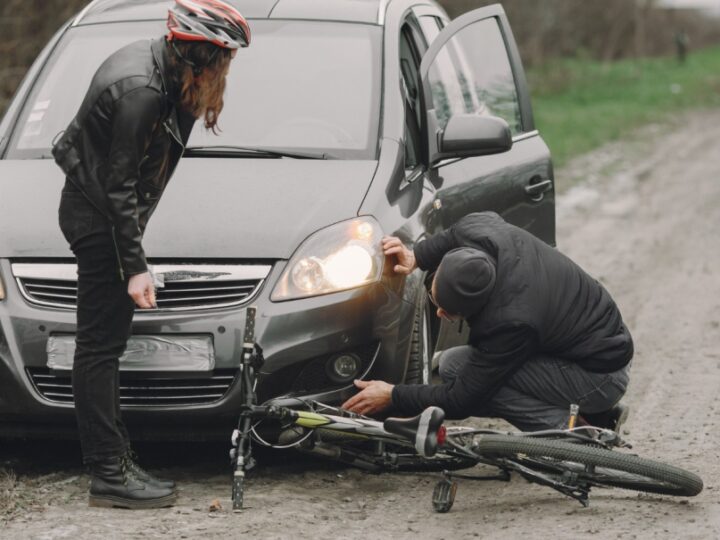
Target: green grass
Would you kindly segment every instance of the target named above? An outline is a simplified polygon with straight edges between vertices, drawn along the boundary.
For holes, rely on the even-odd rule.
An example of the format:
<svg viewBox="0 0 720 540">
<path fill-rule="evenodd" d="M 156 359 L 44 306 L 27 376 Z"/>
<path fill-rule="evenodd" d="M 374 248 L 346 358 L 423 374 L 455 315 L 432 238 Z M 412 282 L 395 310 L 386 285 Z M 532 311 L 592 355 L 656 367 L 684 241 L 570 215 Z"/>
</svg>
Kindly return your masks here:
<svg viewBox="0 0 720 540">
<path fill-rule="evenodd" d="M 589 60 L 572 59 L 556 60 L 528 71 L 536 124 L 551 150 L 555 164 L 561 165 L 571 158 L 625 135 L 643 124 L 662 121 L 672 114 L 685 109 L 720 106 L 720 46 L 690 53 L 684 65 L 680 65 L 675 58 L 659 58 L 601 63 Z"/>
</svg>

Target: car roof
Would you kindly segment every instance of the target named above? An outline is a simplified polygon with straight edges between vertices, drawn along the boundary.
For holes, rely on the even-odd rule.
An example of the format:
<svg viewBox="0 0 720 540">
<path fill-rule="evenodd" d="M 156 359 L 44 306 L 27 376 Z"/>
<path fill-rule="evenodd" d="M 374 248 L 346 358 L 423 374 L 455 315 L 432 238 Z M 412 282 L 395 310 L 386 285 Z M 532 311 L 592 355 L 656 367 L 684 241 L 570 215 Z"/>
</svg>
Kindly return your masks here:
<svg viewBox="0 0 720 540">
<path fill-rule="evenodd" d="M 385 8 L 390 0 L 225 0 L 234 5 L 247 19 L 301 19 L 324 20 L 378 24 L 382 24 Z M 73 21 L 73 26 L 113 22 L 149 20 L 160 20 L 166 18 L 168 9 L 174 4 L 172 0 L 93 0 Z"/>
</svg>

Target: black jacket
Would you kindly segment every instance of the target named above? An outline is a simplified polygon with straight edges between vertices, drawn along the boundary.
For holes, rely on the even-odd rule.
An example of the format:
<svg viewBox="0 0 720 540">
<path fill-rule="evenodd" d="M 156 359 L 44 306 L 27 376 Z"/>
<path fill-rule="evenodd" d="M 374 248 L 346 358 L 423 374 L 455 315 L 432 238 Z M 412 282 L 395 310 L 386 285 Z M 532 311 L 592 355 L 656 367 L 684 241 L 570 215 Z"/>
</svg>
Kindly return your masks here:
<svg viewBox="0 0 720 540">
<path fill-rule="evenodd" d="M 427 406 L 436 405 L 442 407 L 450 418 L 463 418 L 491 397 L 511 374 L 533 356 L 546 355 L 572 361 L 593 372 L 613 372 L 625 366 L 633 356 L 633 342 L 616 305 L 604 287 L 564 255 L 524 230 L 507 223 L 495 213 L 485 212 L 467 215 L 452 227 L 416 245 L 414 251 L 419 269 L 430 271 L 436 270 L 446 252 L 459 247 L 469 247 L 484 250 L 497 260 L 496 283 L 487 303 L 468 319 L 470 330 L 469 342 L 481 352 L 479 359 L 467 365 L 452 383 L 434 386 L 414 385 L 397 385 L 392 393 L 393 404 L 405 414 L 416 414 Z"/>
<path fill-rule="evenodd" d="M 182 153 L 195 120 L 191 115 L 182 113 L 175 106 L 177 90 L 169 72 L 168 51 L 164 39 L 137 41 L 115 52 L 97 70 L 76 116 L 53 147 L 53 156 L 68 178 L 109 221 L 117 253 L 121 277 L 146 272 L 147 266 L 141 240 L 146 225 Z"/>
</svg>

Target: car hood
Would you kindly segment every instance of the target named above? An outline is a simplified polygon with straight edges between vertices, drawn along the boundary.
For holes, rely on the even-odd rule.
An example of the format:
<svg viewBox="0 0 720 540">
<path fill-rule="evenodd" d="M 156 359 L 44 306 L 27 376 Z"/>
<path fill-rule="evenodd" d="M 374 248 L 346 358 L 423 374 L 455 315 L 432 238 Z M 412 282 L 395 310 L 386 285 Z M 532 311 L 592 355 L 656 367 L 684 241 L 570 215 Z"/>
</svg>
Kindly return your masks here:
<svg viewBox="0 0 720 540">
<path fill-rule="evenodd" d="M 147 229 L 143 242 L 147 255 L 152 258 L 226 258 L 287 259 L 308 235 L 330 224 L 356 216 L 378 163 L 373 161 L 213 158 L 186 158 L 181 161 Z M 72 257 L 58 226 L 58 204 L 64 176 L 52 160 L 0 160 L 0 257 Z"/>
</svg>

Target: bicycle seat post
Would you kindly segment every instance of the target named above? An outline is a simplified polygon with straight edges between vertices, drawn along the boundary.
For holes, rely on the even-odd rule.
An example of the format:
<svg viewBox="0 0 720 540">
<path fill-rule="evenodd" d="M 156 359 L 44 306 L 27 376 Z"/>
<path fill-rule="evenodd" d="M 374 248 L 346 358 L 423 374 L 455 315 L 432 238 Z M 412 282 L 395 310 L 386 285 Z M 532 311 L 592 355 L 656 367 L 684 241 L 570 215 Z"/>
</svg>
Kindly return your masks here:
<svg viewBox="0 0 720 540">
<path fill-rule="evenodd" d="M 570 404 L 570 413 L 568 421 L 568 430 L 574 429 L 576 425 L 579 412 L 579 405 L 575 404 Z"/>
</svg>

